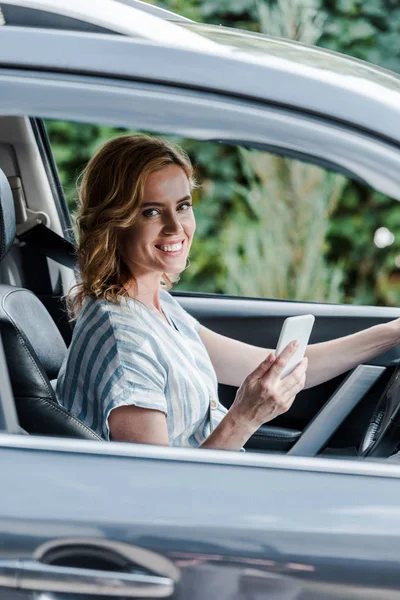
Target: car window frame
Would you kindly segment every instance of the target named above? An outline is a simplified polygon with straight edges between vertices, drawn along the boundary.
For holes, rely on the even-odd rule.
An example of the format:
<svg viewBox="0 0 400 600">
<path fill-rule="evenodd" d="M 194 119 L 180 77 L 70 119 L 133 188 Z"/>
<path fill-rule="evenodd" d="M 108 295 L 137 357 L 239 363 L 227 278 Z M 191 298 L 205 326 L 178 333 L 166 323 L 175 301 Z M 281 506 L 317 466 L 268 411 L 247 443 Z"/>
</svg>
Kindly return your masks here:
<svg viewBox="0 0 400 600">
<path fill-rule="evenodd" d="M 0 114 L 8 115 L 13 114 L 109 125 L 177 135 L 194 139 L 234 143 L 253 144 L 258 148 L 287 150 L 290 156 L 309 161 L 312 156 L 339 172 L 345 173 L 400 201 L 400 145 L 340 123 L 284 107 L 274 106 L 252 100 L 232 98 L 220 93 L 189 90 L 185 88 L 81 74 L 48 73 L 0 68 L 0 85 L 3 89 L 0 99 Z M 22 93 L 26 86 L 30 86 L 30 94 Z"/>
<path fill-rule="evenodd" d="M 20 428 L 15 405 L 14 398 L 10 381 L 2 339 L 1 332 L 0 333 L 0 379 L 1 383 L 0 396 L 0 432 L 13 433 L 20 433 Z"/>
<path fill-rule="evenodd" d="M 76 239 L 71 216 L 58 171 L 56 162 L 52 150 L 50 141 L 43 118 L 31 117 L 29 120 L 39 153 L 43 163 L 47 179 L 49 183 L 60 223 L 65 238 L 70 242 L 76 244 Z"/>
<path fill-rule="evenodd" d="M 104 91 L 104 101 L 108 100 L 112 94 L 114 99 L 119 98 L 130 115 L 135 110 L 130 103 L 126 103 L 127 99 L 132 98 L 132 91 L 136 92 L 137 105 L 143 99 L 145 92 L 159 103 L 164 105 L 167 94 L 175 111 L 177 105 L 186 103 L 196 108 L 203 102 L 203 112 L 208 114 L 207 103 L 219 109 L 228 102 L 242 111 L 248 110 L 249 114 L 253 113 L 269 115 L 270 121 L 280 115 L 288 119 L 294 119 L 298 122 L 316 122 L 316 117 L 302 114 L 294 114 L 286 108 L 272 107 L 244 99 L 240 100 L 205 92 L 196 92 L 196 97 L 190 91 L 179 88 L 170 89 L 160 85 L 93 77 L 85 75 L 66 75 L 62 73 L 36 73 L 32 71 L 2 69 L 0 73 L 0 85 L 7 82 L 15 85 L 10 87 L 6 98 L 0 97 L 0 112 L 10 115 L 10 105 L 17 115 L 35 114 L 41 117 L 60 118 L 73 120 L 68 108 L 71 96 L 67 97 L 65 93 L 69 85 L 71 93 L 80 94 L 84 89 L 92 95 L 101 96 L 100 91 Z M 21 89 L 28 83 L 34 86 L 40 85 L 42 97 L 47 99 L 42 105 L 36 104 L 35 108 L 42 114 L 32 111 L 27 112 L 27 106 L 39 98 L 32 98 L 31 94 L 21 94 Z M 117 115 L 114 120 L 109 113 L 101 118 L 105 124 L 127 125 L 125 112 L 122 117 L 114 103 L 113 109 Z M 381 148 L 389 148 L 397 153 L 397 160 L 400 165 L 400 152 L 386 141 L 372 138 L 370 134 L 365 133 L 363 137 Z M 343 125 L 322 122 L 318 121 L 320 128 L 328 127 L 339 136 L 343 131 Z M 188 132 L 193 125 L 189 119 L 181 125 L 181 133 Z M 198 125 L 196 132 L 205 139 L 209 139 L 209 132 L 200 130 Z M 93 106 L 84 120 L 93 123 Z M 52 106 L 51 102 L 62 97 L 64 102 Z M 361 132 L 349 132 L 360 141 Z M 135 115 L 135 119 L 141 118 L 143 114 Z M 232 138 L 237 141 L 238 137 L 236 133 Z M 156 129 L 154 120 L 151 127 Z M 128 124 L 135 126 L 136 121 Z M 14 103 L 9 101 L 14 96 Z M 103 107 L 97 108 L 100 113 Z M 149 108 L 144 105 L 144 111 Z"/>
<path fill-rule="evenodd" d="M 103 460 L 112 457 L 124 459 L 150 460 L 157 462 L 191 463 L 194 469 L 196 464 L 206 464 L 237 468 L 254 468 L 268 470 L 279 470 L 326 474 L 326 473 L 400 479 L 400 463 L 379 459 L 366 459 L 362 461 L 355 457 L 346 458 L 315 456 L 291 456 L 285 453 L 277 453 L 241 452 L 229 450 L 225 450 L 164 446 L 126 442 L 113 442 L 38 435 L 5 435 L 5 431 L 0 431 L 0 451 L 4 448 L 12 448 L 36 451 L 43 451 L 55 453 L 84 455 Z"/>
<path fill-rule="evenodd" d="M 379 84 L 365 80 L 360 74 L 349 76 L 346 67 L 349 59 L 344 55 L 337 55 L 343 62 L 342 69 L 331 70 L 324 59 L 332 53 L 316 46 L 304 46 L 314 59 L 313 66 L 298 63 L 298 44 L 287 40 L 278 56 L 245 52 L 213 42 L 211 47 L 204 48 L 205 39 L 200 38 L 200 42 L 185 44 L 178 34 L 184 30 L 180 26 L 177 37 L 178 45 L 163 42 L 159 37 L 155 40 L 140 40 L 126 36 L 45 30 L 10 26 L 2 31 L 0 64 L 11 67 L 36 69 L 47 72 L 58 71 L 103 75 L 113 78 L 157 82 L 179 87 L 207 91 L 213 90 L 232 97 L 250 99 L 288 108 L 345 123 L 400 145 L 399 111 L 400 99 L 400 79 L 389 71 L 383 71 L 387 79 L 386 83 L 381 82 L 382 69 L 369 64 L 368 72 L 379 77 Z M 283 43 L 279 38 L 270 38 L 277 44 Z M 340 94 L 341 102 L 336 101 Z"/>
</svg>

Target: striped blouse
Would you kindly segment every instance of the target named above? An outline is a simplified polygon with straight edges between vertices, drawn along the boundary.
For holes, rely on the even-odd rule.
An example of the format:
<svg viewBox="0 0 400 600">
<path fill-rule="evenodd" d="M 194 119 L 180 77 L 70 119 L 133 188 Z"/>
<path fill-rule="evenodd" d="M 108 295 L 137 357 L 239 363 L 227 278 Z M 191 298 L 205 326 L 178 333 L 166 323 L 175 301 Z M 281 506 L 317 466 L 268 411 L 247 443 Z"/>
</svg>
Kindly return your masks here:
<svg viewBox="0 0 400 600">
<path fill-rule="evenodd" d="M 57 381 L 57 396 L 60 404 L 105 439 L 109 440 L 108 418 L 111 410 L 122 405 L 132 405 L 162 411 L 166 416 L 170 445 L 197 447 L 204 441 L 227 412 L 218 400 L 217 377 L 207 352 L 198 334 L 200 323 L 187 313 L 169 293 L 163 290 L 159 292 L 161 305 L 169 324 L 139 302 L 129 299 L 118 305 L 102 300 L 87 299 L 75 326 L 71 345 Z"/>
</svg>

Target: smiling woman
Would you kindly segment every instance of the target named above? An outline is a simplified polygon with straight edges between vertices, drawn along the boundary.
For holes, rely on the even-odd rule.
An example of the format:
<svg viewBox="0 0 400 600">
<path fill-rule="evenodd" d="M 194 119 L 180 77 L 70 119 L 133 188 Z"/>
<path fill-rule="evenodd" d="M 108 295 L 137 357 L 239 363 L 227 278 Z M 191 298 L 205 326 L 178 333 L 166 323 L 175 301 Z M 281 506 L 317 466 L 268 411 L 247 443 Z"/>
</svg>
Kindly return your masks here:
<svg viewBox="0 0 400 600">
<path fill-rule="evenodd" d="M 79 233 L 78 259 L 81 280 L 69 294 L 70 314 L 77 319 L 71 345 L 57 382 L 58 400 L 72 413 L 105 438 L 150 443 L 239 449 L 261 424 L 286 411 L 305 382 L 306 359 L 282 382 L 279 375 L 295 348 L 289 346 L 278 360 L 272 352 L 221 337 L 203 327 L 185 311 L 167 291 L 185 268 L 195 229 L 191 192 L 195 184 L 191 163 L 182 151 L 161 139 L 143 135 L 127 135 L 113 139 L 100 148 L 88 164 L 81 179 L 77 222 Z M 228 411 L 218 402 L 218 379 L 229 381 L 237 376 L 234 355 L 241 358 L 246 350 L 251 362 L 242 361 L 239 377 L 245 379 L 232 408 Z M 220 344 L 228 362 L 221 361 Z M 226 368 L 232 359 L 235 367 L 231 370 Z"/>
</svg>

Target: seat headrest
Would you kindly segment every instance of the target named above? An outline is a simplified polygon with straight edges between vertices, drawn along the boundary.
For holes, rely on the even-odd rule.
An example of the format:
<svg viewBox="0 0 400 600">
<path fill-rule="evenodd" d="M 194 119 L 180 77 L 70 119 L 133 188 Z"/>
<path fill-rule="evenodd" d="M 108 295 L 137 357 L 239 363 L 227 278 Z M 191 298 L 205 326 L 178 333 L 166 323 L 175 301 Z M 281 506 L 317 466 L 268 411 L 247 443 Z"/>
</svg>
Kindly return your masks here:
<svg viewBox="0 0 400 600">
<path fill-rule="evenodd" d="M 10 248 L 14 241 L 16 234 L 16 221 L 12 191 L 6 176 L 0 168 L 0 259 L 1 261 Z"/>
</svg>

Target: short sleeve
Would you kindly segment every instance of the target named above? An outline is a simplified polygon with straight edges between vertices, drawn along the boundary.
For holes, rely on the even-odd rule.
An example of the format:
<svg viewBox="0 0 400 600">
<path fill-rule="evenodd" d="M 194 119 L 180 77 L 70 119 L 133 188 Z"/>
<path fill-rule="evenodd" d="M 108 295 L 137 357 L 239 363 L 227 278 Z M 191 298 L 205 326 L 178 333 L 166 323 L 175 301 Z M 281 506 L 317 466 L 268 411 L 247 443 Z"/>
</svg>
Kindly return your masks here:
<svg viewBox="0 0 400 600">
<path fill-rule="evenodd" d="M 189 327 L 193 329 L 197 332 L 199 331 L 201 327 L 201 323 L 186 311 L 181 307 L 180 307 L 185 317 L 184 317 Z"/>
<path fill-rule="evenodd" d="M 103 420 L 106 426 L 105 436 L 109 439 L 109 427 L 108 420 L 110 412 L 116 407 L 124 405 L 134 405 L 138 407 L 162 411 L 167 417 L 167 402 L 165 394 L 166 378 L 166 373 L 149 344 L 144 343 L 139 347 L 134 340 L 129 340 L 129 336 L 125 334 L 124 339 L 116 338 L 118 357 L 118 384 L 103 405 L 104 409 Z"/>
</svg>

